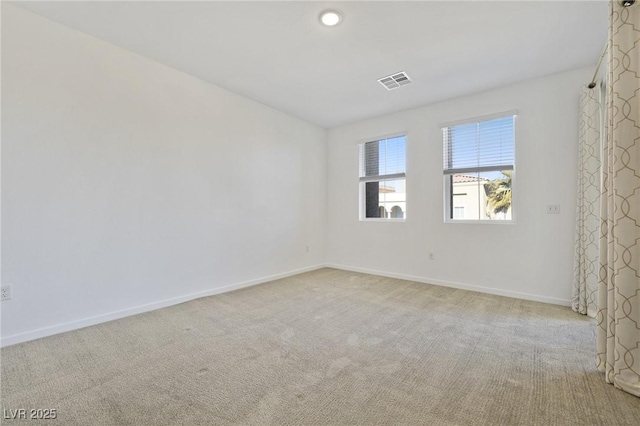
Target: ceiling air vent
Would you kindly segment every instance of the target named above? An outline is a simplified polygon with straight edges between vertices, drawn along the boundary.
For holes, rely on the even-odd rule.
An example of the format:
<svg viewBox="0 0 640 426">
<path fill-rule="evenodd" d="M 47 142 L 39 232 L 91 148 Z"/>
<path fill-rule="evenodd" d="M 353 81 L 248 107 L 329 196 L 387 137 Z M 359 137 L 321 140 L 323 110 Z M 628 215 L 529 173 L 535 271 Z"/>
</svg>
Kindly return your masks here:
<svg viewBox="0 0 640 426">
<path fill-rule="evenodd" d="M 382 78 L 378 80 L 387 90 L 392 90 L 411 83 L 409 76 L 404 72 L 399 72 Z"/>
</svg>

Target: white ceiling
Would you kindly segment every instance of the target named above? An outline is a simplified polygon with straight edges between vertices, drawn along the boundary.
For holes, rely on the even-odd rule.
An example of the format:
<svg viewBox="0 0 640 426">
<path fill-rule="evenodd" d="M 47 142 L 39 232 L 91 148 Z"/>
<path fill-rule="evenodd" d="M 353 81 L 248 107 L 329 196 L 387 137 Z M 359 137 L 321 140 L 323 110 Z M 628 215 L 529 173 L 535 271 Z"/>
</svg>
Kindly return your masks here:
<svg viewBox="0 0 640 426">
<path fill-rule="evenodd" d="M 588 65 L 595 65 L 606 41 L 608 10 L 606 1 L 465 2 L 459 1 L 385 2 L 183 2 L 61 2 L 21 2 L 13 4 L 200 78 L 323 127 L 330 127 L 366 118 L 398 111 Z M 398 71 L 406 71 L 414 83 L 388 92 L 376 79 Z M 343 11 L 344 21 L 336 27 L 329 28 L 319 25 L 318 16 L 325 7 Z"/>
</svg>

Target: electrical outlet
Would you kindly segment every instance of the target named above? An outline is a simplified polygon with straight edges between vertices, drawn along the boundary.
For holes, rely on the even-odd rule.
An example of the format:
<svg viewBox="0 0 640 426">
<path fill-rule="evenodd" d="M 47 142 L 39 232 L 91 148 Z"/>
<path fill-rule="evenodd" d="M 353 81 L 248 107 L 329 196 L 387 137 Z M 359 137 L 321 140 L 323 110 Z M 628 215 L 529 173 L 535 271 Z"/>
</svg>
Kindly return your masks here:
<svg viewBox="0 0 640 426">
<path fill-rule="evenodd" d="M 547 205 L 547 209 L 546 210 L 547 214 L 560 214 L 560 205 L 558 204 L 554 204 L 550 205 Z"/>
<path fill-rule="evenodd" d="M 2 301 L 11 299 L 11 285 L 5 285 L 0 288 L 0 300 Z"/>
</svg>

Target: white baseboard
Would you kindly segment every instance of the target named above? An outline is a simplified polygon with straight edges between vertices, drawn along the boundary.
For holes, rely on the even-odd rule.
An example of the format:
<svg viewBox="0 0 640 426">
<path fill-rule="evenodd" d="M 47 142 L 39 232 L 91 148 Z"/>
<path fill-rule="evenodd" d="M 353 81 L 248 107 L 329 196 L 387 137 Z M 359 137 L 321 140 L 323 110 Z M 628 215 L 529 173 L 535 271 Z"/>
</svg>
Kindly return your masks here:
<svg viewBox="0 0 640 426">
<path fill-rule="evenodd" d="M 562 299 L 512 291 L 480 286 L 427 278 L 403 274 L 395 273 L 337 264 L 327 263 L 325 267 L 338 269 L 381 276 L 417 282 L 472 291 L 508 297 L 512 298 L 528 300 L 546 303 L 564 306 L 571 306 L 571 301 L 567 299 Z"/>
<path fill-rule="evenodd" d="M 173 298 L 86 318 L 80 320 L 63 323 L 30 331 L 2 337 L 0 341 L 0 348 L 90 326 L 166 307 L 203 297 L 219 294 L 275 280 L 326 267 L 399 279 L 460 289 L 514 298 L 541 302 L 564 306 L 571 306 L 571 301 L 562 299 L 474 285 L 466 284 L 382 271 L 331 263 L 307 267 L 278 274 L 246 281 Z"/>
<path fill-rule="evenodd" d="M 30 331 L 7 336 L 3 336 L 0 340 L 0 347 L 4 347 L 45 337 L 94 325 L 166 307 L 203 297 L 224 293 L 239 289 L 256 285 L 275 280 L 322 268 L 326 265 L 321 264 L 294 270 L 283 273 L 255 279 L 229 285 L 173 298 L 142 305 L 78 320 L 59 324 Z"/>
</svg>

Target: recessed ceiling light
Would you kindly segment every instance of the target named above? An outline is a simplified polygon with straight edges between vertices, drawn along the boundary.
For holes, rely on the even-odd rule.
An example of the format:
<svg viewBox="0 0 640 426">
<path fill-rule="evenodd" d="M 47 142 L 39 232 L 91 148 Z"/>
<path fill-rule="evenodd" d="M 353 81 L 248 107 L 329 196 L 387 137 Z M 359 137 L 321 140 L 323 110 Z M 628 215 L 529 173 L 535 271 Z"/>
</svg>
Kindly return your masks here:
<svg viewBox="0 0 640 426">
<path fill-rule="evenodd" d="M 332 10 L 325 10 L 327 11 L 323 11 L 320 15 L 320 20 L 323 25 L 328 26 L 334 26 L 340 23 L 342 19 L 341 15 L 336 11 Z"/>
</svg>

